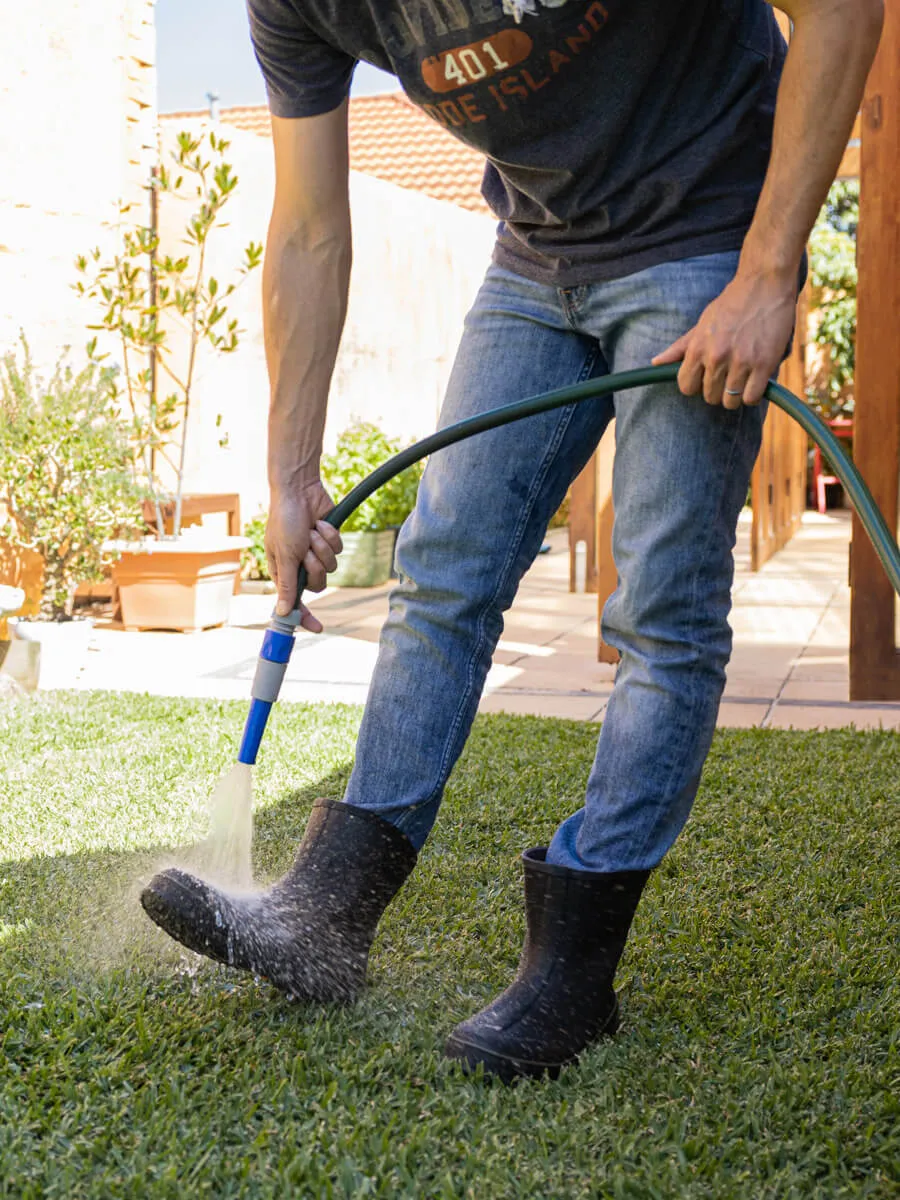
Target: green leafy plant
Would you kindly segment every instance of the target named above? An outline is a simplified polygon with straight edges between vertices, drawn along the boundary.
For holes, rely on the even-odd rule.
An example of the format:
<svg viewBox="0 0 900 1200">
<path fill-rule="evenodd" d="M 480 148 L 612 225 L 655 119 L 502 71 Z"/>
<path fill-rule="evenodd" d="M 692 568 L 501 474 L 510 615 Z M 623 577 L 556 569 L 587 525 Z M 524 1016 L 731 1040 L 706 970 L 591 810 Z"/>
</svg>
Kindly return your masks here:
<svg viewBox="0 0 900 1200">
<path fill-rule="evenodd" d="M 335 501 L 339 500 L 369 473 L 402 449 L 401 442 L 390 439 L 373 423 L 355 422 L 340 437 L 333 454 L 322 456 L 321 475 L 324 485 Z M 400 526 L 414 507 L 423 464 L 416 464 L 386 484 L 364 503 L 342 526 L 342 532 L 378 531 Z M 242 573 L 244 578 L 252 580 L 270 580 L 265 548 L 266 514 L 260 514 L 245 525 L 243 532 L 251 544 L 242 553 Z"/>
<path fill-rule="evenodd" d="M 823 350 L 822 372 L 808 394 L 811 401 L 824 416 L 831 417 L 853 410 L 852 386 L 854 381 L 857 302 L 856 233 L 859 220 L 859 186 L 857 181 L 839 181 L 833 185 L 810 239 L 809 253 L 813 316 L 813 342 Z"/>
<path fill-rule="evenodd" d="M 270 577 L 264 543 L 267 520 L 267 516 L 261 513 L 245 525 L 243 533 L 245 537 L 249 539 L 250 545 L 243 550 L 241 556 L 241 572 L 244 579 L 268 581 Z"/>
<path fill-rule="evenodd" d="M 322 457 L 321 476 L 324 485 L 334 500 L 339 500 L 367 475 L 403 448 L 399 441 L 388 438 L 375 423 L 356 421 L 340 435 L 334 453 Z M 418 462 L 378 489 L 341 527 L 343 532 L 377 531 L 399 526 L 411 512 L 415 504 L 423 467 Z"/>
<path fill-rule="evenodd" d="M 129 429 L 118 415 L 114 371 L 89 362 L 77 372 L 62 359 L 46 384 L 35 373 L 25 336 L 21 337 L 21 357 L 8 353 L 0 364 L 0 498 L 5 514 L 0 521 L 0 535 L 17 548 L 38 552 L 44 564 L 40 614 L 44 619 L 63 620 L 71 616 L 75 590 L 80 583 L 102 578 L 103 569 L 116 555 L 107 546 L 108 539 L 133 537 L 141 527 L 140 508 L 142 493 L 130 468 Z"/>
<path fill-rule="evenodd" d="M 131 207 L 123 205 L 120 216 L 126 224 L 118 252 L 106 260 L 99 249 L 78 257 L 76 291 L 100 306 L 100 319 L 87 327 L 96 334 L 88 344 L 89 357 L 99 362 L 108 356 L 98 351 L 98 335 L 103 332 L 117 339 L 122 370 L 119 401 L 129 416 L 136 473 L 143 479 L 153 503 L 157 533 L 164 537 L 165 519 L 171 512 L 172 536 L 178 537 L 181 527 L 188 426 L 198 349 L 204 343 L 220 353 L 234 353 L 240 341 L 237 320 L 228 316 L 227 302 L 243 278 L 261 264 L 262 245 L 249 242 L 235 280 L 225 285 L 206 271 L 208 241 L 239 181 L 225 158 L 229 143 L 212 132 L 199 138 L 181 131 L 170 167 L 161 165 L 153 184 L 155 191 L 192 204 L 184 229 L 184 255 L 161 255 L 159 234 L 151 225 L 127 225 Z M 182 356 L 177 355 L 170 333 L 179 326 L 186 334 Z M 160 483 L 160 466 L 165 463 L 175 481 L 174 491 Z"/>
</svg>

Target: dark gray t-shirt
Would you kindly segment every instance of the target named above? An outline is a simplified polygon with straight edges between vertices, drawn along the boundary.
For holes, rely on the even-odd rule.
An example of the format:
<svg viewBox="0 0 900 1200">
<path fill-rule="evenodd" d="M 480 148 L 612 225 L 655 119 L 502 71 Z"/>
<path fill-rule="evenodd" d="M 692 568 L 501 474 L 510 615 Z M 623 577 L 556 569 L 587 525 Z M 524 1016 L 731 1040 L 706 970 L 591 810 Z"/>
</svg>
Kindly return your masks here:
<svg viewBox="0 0 900 1200">
<path fill-rule="evenodd" d="M 539 282 L 565 287 L 619 277 L 664 261 L 740 248 L 752 218 L 770 156 L 775 97 L 786 48 L 773 12 L 763 0 L 427 0 L 248 0 L 253 44 L 266 81 L 271 112 L 285 118 L 316 115 L 336 108 L 347 94 L 357 59 L 395 73 L 410 99 L 458 137 L 488 156 L 482 193 L 499 220 L 495 262 Z"/>
</svg>

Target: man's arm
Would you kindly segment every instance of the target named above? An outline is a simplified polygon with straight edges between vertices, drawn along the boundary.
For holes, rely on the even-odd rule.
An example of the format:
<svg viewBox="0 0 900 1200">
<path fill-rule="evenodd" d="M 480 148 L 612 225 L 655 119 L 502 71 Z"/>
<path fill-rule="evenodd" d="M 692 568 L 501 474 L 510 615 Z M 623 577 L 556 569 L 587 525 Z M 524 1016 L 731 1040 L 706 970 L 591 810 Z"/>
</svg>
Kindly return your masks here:
<svg viewBox="0 0 900 1200">
<path fill-rule="evenodd" d="M 268 470 L 270 502 L 266 547 L 270 571 L 278 587 L 277 611 L 283 615 L 295 607 L 299 567 L 306 567 L 310 590 L 319 591 L 325 586 L 325 571 L 334 569 L 341 544 L 338 533 L 322 519 L 334 506 L 318 479 L 328 392 L 346 311 L 351 261 L 351 239 L 348 192 L 347 101 L 337 109 L 319 116 L 296 119 L 272 118 L 276 179 L 274 206 L 268 233 L 263 278 L 264 333 L 270 388 Z M 319 633 L 321 624 L 305 609 L 303 626 Z"/>
<path fill-rule="evenodd" d="M 697 325 L 653 361 L 658 364 L 684 360 L 678 384 L 685 395 L 703 394 L 708 403 L 734 408 L 760 402 L 769 380 L 777 371 L 790 337 L 795 311 L 797 279 L 805 244 L 837 170 L 852 129 L 881 32 L 883 17 L 883 0 L 778 0 L 778 6 L 793 20 L 794 28 L 778 94 L 771 161 L 755 215 L 745 240 L 736 277 L 722 295 L 707 308 Z"/>
</svg>

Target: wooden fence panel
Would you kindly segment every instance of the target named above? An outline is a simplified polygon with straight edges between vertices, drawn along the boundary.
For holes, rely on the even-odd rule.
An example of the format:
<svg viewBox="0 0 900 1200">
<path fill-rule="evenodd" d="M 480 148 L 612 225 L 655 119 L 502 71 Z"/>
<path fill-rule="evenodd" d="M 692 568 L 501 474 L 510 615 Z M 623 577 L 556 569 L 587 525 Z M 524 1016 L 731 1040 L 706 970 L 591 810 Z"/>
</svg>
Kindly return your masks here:
<svg viewBox="0 0 900 1200">
<path fill-rule="evenodd" d="M 757 570 L 792 538 L 799 528 L 806 503 L 808 439 L 801 427 L 780 409 L 770 406 L 764 426 L 761 450 L 751 479 L 752 524 L 751 529 L 751 569 Z M 792 353 L 782 366 L 778 381 L 802 398 L 806 384 L 806 343 L 808 296 L 806 291 L 799 301 Z"/>
<path fill-rule="evenodd" d="M 603 552 L 608 548 L 598 545 L 595 530 L 597 507 L 597 455 L 596 451 L 570 488 L 568 523 L 569 555 L 569 590 L 574 593 L 577 589 L 576 571 L 577 565 L 577 546 L 582 542 L 586 548 L 585 591 L 594 594 L 598 589 L 597 567 L 598 551 Z"/>
<path fill-rule="evenodd" d="M 596 517 L 596 528 L 598 583 L 598 661 L 615 664 L 619 659 L 618 652 L 614 648 L 603 642 L 600 621 L 606 601 L 616 588 L 618 580 L 612 552 L 612 540 L 614 513 L 612 493 L 612 482 L 615 451 L 615 420 L 603 437 L 597 452 L 597 491 L 599 500 Z"/>
</svg>

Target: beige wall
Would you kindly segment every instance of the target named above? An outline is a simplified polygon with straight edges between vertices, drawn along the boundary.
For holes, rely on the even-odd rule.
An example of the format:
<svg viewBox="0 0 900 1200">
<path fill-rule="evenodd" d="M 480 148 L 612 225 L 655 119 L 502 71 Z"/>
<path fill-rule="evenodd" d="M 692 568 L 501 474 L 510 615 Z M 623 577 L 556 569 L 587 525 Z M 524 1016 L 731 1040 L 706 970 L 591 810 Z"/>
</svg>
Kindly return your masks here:
<svg viewBox="0 0 900 1200">
<path fill-rule="evenodd" d="M 495 227 L 490 219 L 353 172 L 351 179 L 351 204 L 354 233 L 354 263 L 348 316 L 330 396 L 325 445 L 329 447 L 354 416 L 378 421 L 386 431 L 407 441 L 432 431 L 464 317 L 488 264 Z M 239 351 L 223 357 L 204 352 L 198 366 L 196 398 L 191 423 L 186 486 L 189 491 L 240 491 L 245 520 L 264 507 L 267 500 L 265 471 L 267 387 L 261 324 L 260 271 L 247 280 L 231 304 L 244 332 Z M 210 246 L 210 265 L 222 283 L 228 279 L 249 240 L 264 241 L 273 190 L 272 144 L 256 135 L 223 127 L 220 132 L 232 142 L 228 154 L 240 181 L 227 210 L 228 227 L 216 232 Z M 161 198 L 162 252 L 178 250 L 184 214 L 169 197 Z M 163 146 L 171 146 L 179 127 L 163 122 Z M 229 433 L 228 449 L 217 448 L 222 429 Z M 216 427 L 217 412 L 223 415 L 221 430 Z"/>
<path fill-rule="evenodd" d="M 0 352 L 10 348 L 23 328 L 40 365 L 52 364 L 64 344 L 80 350 L 86 341 L 86 306 L 71 292 L 74 256 L 98 244 L 110 247 L 119 198 L 137 201 L 143 217 L 147 201 L 143 186 L 152 158 L 155 136 L 155 97 L 153 0 L 0 0 L 0 337 Z"/>
</svg>

